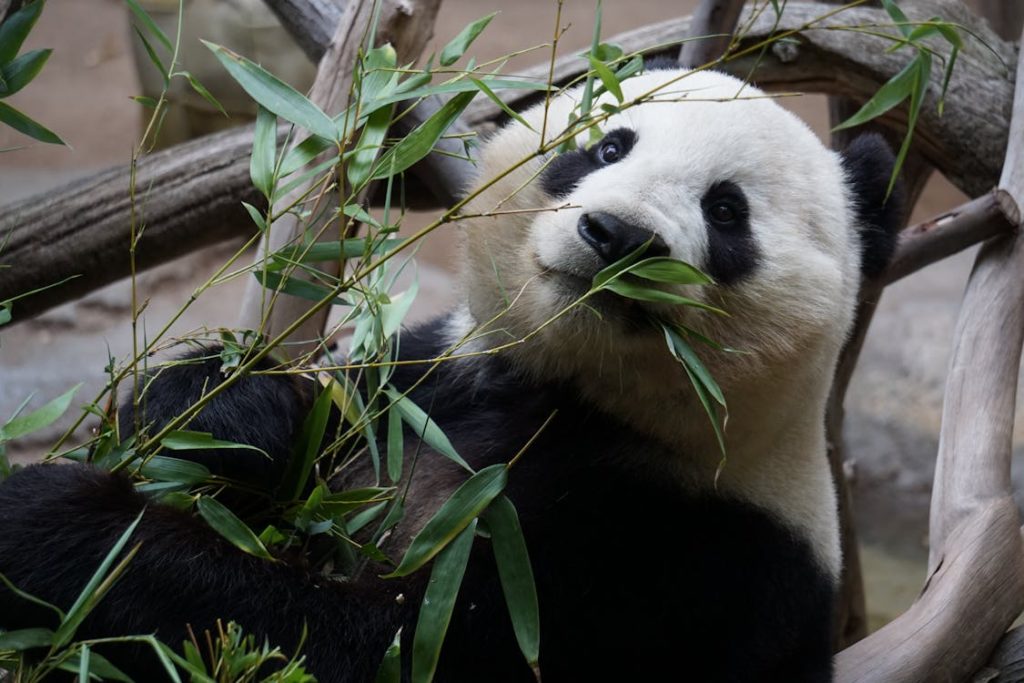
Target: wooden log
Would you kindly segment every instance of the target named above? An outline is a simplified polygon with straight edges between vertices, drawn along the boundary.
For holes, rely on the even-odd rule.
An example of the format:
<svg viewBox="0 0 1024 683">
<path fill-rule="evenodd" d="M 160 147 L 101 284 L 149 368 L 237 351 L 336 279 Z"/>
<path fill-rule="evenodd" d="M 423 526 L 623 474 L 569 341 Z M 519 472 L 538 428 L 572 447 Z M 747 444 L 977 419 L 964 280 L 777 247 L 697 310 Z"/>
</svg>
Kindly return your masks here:
<svg viewBox="0 0 1024 683">
<path fill-rule="evenodd" d="M 689 66 L 699 66 L 711 62 L 724 54 L 730 43 L 744 5 L 744 0 L 702 0 L 692 15 L 688 39 L 680 50 L 678 59 L 681 64 Z"/>
<path fill-rule="evenodd" d="M 115 281 L 129 274 L 130 210 L 128 168 L 117 167 L 43 195 L 36 195 L 0 211 L 0 233 L 8 241 L 0 253 L 0 301 L 71 278 L 75 279 L 15 302 L 14 321 L 20 321 Z M 139 207 L 144 218 L 145 232 L 137 248 L 137 267 L 143 270 L 239 234 L 251 233 L 255 228 L 239 201 L 261 205 L 259 195 L 252 186 L 248 171 L 252 139 L 251 126 L 210 135 L 142 158 L 137 167 L 137 188 L 150 188 Z"/>
<path fill-rule="evenodd" d="M 355 2 L 346 3 L 329 47 L 320 62 L 310 97 L 313 102 L 330 115 L 338 114 L 349 104 L 353 74 L 366 42 L 366 32 L 377 12 L 377 44 L 389 43 L 394 47 L 400 64 L 417 59 L 431 37 L 440 0 L 383 0 L 379 7 L 377 3 Z M 294 357 L 311 352 L 320 345 L 329 309 L 326 305 L 291 296 L 280 297 L 253 279 L 248 285 L 242 303 L 239 327 L 259 330 L 273 339 L 290 329 L 282 349 Z M 257 262 L 287 245 L 301 242 L 306 231 L 331 241 L 343 236 L 344 225 L 334 218 L 332 207 L 337 205 L 337 192 L 326 192 L 319 197 L 318 208 L 328 219 L 308 225 L 293 213 L 284 215 L 268 228 L 268 239 L 261 244 L 256 257 Z M 281 201 L 282 206 L 292 205 L 314 188 L 314 180 L 299 186 Z M 318 266 L 321 271 L 337 275 L 341 264 L 335 262 Z M 299 132 L 297 139 L 305 137 L 305 132 Z"/>
</svg>

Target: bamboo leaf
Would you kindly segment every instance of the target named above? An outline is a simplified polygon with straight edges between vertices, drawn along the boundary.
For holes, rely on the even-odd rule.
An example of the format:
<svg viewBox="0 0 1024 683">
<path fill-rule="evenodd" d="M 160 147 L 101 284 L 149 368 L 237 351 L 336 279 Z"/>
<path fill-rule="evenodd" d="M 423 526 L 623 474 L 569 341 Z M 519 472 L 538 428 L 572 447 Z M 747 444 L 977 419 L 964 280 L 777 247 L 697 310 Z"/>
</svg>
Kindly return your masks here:
<svg viewBox="0 0 1024 683">
<path fill-rule="evenodd" d="M 351 186 L 356 189 L 361 188 L 369 179 L 373 163 L 381 150 L 391 121 L 392 109 L 389 105 L 378 109 L 371 114 L 364 126 L 354 152 L 346 167 L 347 177 Z"/>
<path fill-rule="evenodd" d="M 276 272 L 253 271 L 254 277 L 266 288 L 301 298 L 317 302 L 331 297 L 331 302 L 336 305 L 348 305 L 348 302 L 336 297 L 332 297 L 334 291 L 318 284 L 296 277 L 285 278 Z"/>
<path fill-rule="evenodd" d="M 16 57 L 24 41 L 41 14 L 44 4 L 43 0 L 37 0 L 26 4 L 20 9 L 9 16 L 0 26 L 0 65 L 9 63 Z"/>
<path fill-rule="evenodd" d="M 691 306 L 721 315 L 728 315 L 724 310 L 695 300 L 672 293 L 639 285 L 619 279 L 614 279 L 604 284 L 602 288 L 613 292 L 624 297 L 644 301 Z"/>
<path fill-rule="evenodd" d="M 388 388 L 384 390 L 393 403 L 392 409 L 397 409 L 406 423 L 414 433 L 432 448 L 455 462 L 468 471 L 474 471 L 457 452 L 448 438 L 437 424 L 414 402 L 409 398 L 392 389 Z"/>
<path fill-rule="evenodd" d="M 439 139 L 455 121 L 474 97 L 477 91 L 457 94 L 447 102 L 425 121 L 382 156 L 371 179 L 379 179 L 396 175 L 404 171 L 429 154 Z"/>
<path fill-rule="evenodd" d="M 397 333 L 418 293 L 418 282 L 415 278 L 408 289 L 391 297 L 391 303 L 382 305 L 379 317 L 383 337 L 390 337 Z"/>
<path fill-rule="evenodd" d="M 626 268 L 624 272 L 647 280 L 682 285 L 701 285 L 714 283 L 711 278 L 696 268 L 682 261 L 665 257 L 655 257 L 641 261 L 634 265 Z"/>
<path fill-rule="evenodd" d="M 491 535 L 491 541 L 499 576 L 515 634 L 521 651 L 529 664 L 535 667 L 539 657 L 540 633 L 540 622 L 537 592 L 527 547 L 515 507 L 507 496 L 498 496 L 482 515 Z"/>
<path fill-rule="evenodd" d="M 273 254 L 275 268 L 296 263 L 312 263 L 328 261 L 336 262 L 343 258 L 361 258 L 366 255 L 368 243 L 367 238 L 348 238 L 350 239 L 320 242 L 309 245 L 300 245 L 284 248 Z M 403 238 L 375 241 L 371 239 L 370 244 L 374 244 L 373 251 L 382 253 L 393 250 L 404 242 Z"/>
<path fill-rule="evenodd" d="M 867 122 L 885 113 L 898 105 L 911 95 L 915 85 L 915 77 L 920 69 L 916 58 L 883 85 L 868 101 L 862 108 L 849 118 L 833 128 L 833 132 L 857 126 Z"/>
<path fill-rule="evenodd" d="M 444 83 L 416 88 L 403 92 L 399 91 L 382 99 L 374 101 L 371 106 L 378 107 L 400 101 L 423 98 L 435 95 L 454 93 L 477 92 L 477 86 L 471 80 L 462 79 Z M 546 91 L 550 88 L 546 83 L 539 83 L 533 81 L 485 77 L 479 79 L 487 84 L 492 90 L 519 89 Z"/>
<path fill-rule="evenodd" d="M 329 417 L 332 403 L 332 388 L 329 384 L 321 390 L 303 423 L 299 436 L 295 444 L 280 486 L 279 500 L 293 500 L 298 498 L 305 488 L 321 448 Z M 331 384 L 337 383 L 331 379 Z"/>
<path fill-rule="evenodd" d="M 125 0 L 132 12 L 144 27 L 155 37 L 161 42 L 168 51 L 173 52 L 173 47 L 171 42 L 162 30 L 142 7 L 137 2 L 137 0 Z"/>
<path fill-rule="evenodd" d="M 176 430 L 169 433 L 161 440 L 161 444 L 167 449 L 174 450 L 221 449 L 243 449 L 256 451 L 269 458 L 269 454 L 261 449 L 251 445 L 216 439 L 208 432 L 204 432 L 185 430 Z"/>
<path fill-rule="evenodd" d="M 465 26 L 442 50 L 439 61 L 442 66 L 450 66 L 460 59 L 468 48 L 498 13 L 494 12 Z"/>
<path fill-rule="evenodd" d="M 916 64 L 909 109 L 907 131 L 896 157 L 892 174 L 887 189 L 886 198 L 887 200 L 895 186 L 911 145 L 914 132 L 927 89 L 930 83 L 931 55 L 925 52 L 920 52 L 916 60 L 912 64 Z"/>
<path fill-rule="evenodd" d="M 241 202 L 243 206 L 261 233 L 266 231 L 266 223 L 263 214 L 254 206 L 246 202 Z"/>
<path fill-rule="evenodd" d="M 164 456 L 154 456 L 140 466 L 140 473 L 145 477 L 163 482 L 174 482 L 189 485 L 196 485 L 208 481 L 212 475 L 209 469 L 201 463 Z"/>
<path fill-rule="evenodd" d="M 481 91 L 507 115 L 521 124 L 530 130 L 536 132 L 534 128 L 519 114 L 510 107 L 483 81 L 477 78 L 469 77 L 470 79 L 477 87 Z"/>
<path fill-rule="evenodd" d="M 588 59 L 592 68 L 600 79 L 605 88 L 615 97 L 619 103 L 623 103 L 624 99 L 621 87 L 615 75 L 608 66 L 597 59 L 591 54 Z"/>
<path fill-rule="evenodd" d="M 0 101 L 0 123 L 4 123 L 22 133 L 44 143 L 64 145 L 64 141 L 58 136 L 44 126 L 35 121 L 23 113 Z"/>
<path fill-rule="evenodd" d="M 16 417 L 0 427 L 0 442 L 8 441 L 39 430 L 51 424 L 63 415 L 67 410 L 74 395 L 82 385 L 79 384 L 28 415 Z"/>
<path fill-rule="evenodd" d="M 253 531 L 232 512 L 217 500 L 207 496 L 201 496 L 196 503 L 200 515 L 208 524 L 222 536 L 236 547 L 244 552 L 263 559 L 274 561 L 274 559 Z"/>
<path fill-rule="evenodd" d="M 149 41 L 137 26 L 133 26 L 134 30 L 141 41 L 146 52 L 151 62 L 155 66 L 163 81 L 165 88 L 169 86 L 169 73 L 162 61 Z"/>
<path fill-rule="evenodd" d="M 2 91 L 2 96 L 7 97 L 19 91 L 32 81 L 43 67 L 53 51 L 49 49 L 40 49 L 25 53 L 2 67 L 2 77 L 5 87 Z"/>
<path fill-rule="evenodd" d="M 250 174 L 253 185 L 271 202 L 275 183 L 274 175 L 276 152 L 276 133 L 277 123 L 276 118 L 270 111 L 258 105 L 255 125 L 251 159 L 250 164 Z"/>
<path fill-rule="evenodd" d="M 62 620 L 53 638 L 53 646 L 59 648 L 65 646 L 73 636 L 78 627 L 124 570 L 137 551 L 139 546 L 128 552 L 120 563 L 111 572 L 111 567 L 126 545 L 131 536 L 142 519 L 145 510 L 142 510 L 122 533 L 92 576 Z"/>
<path fill-rule="evenodd" d="M 900 32 L 905 36 L 909 35 L 912 29 L 908 18 L 893 0 L 882 0 L 883 7 L 890 16 Z"/>
<path fill-rule="evenodd" d="M 445 635 L 453 612 L 464 573 L 469 560 L 478 520 L 472 519 L 449 546 L 440 553 L 434 564 L 420 610 L 413 641 L 412 664 L 412 683 L 430 683 L 435 673 Z"/>
<path fill-rule="evenodd" d="M 182 71 L 178 74 L 185 77 L 194 91 L 226 117 L 229 117 L 228 113 L 217 99 L 209 92 L 205 86 L 188 71 Z"/>
<path fill-rule="evenodd" d="M 338 140 L 338 134 L 334 121 L 303 95 L 258 65 L 226 48 L 207 41 L 202 41 L 214 54 L 240 86 L 261 106 L 285 120 L 300 126 L 313 134 L 329 140 Z"/>
<path fill-rule="evenodd" d="M 0 650 L 8 650 L 21 651 L 30 649 L 50 646 L 53 642 L 54 632 L 46 628 L 37 627 L 16 630 L 0 633 Z"/>
<path fill-rule="evenodd" d="M 397 409 L 388 410 L 387 468 L 388 478 L 393 482 L 398 482 L 401 478 L 404 455 L 404 438 L 401 415 Z"/>
<path fill-rule="evenodd" d="M 384 578 L 391 578 L 405 576 L 420 568 L 440 552 L 459 534 L 503 491 L 508 479 L 508 470 L 504 464 L 499 463 L 480 470 L 460 486 L 424 526 L 412 541 L 398 567 Z"/>
<path fill-rule="evenodd" d="M 666 325 L 663 328 L 669 348 L 673 355 L 693 373 L 704 386 L 711 397 L 722 406 L 727 405 L 724 396 L 719 386 L 691 346 L 677 331 Z"/>
</svg>

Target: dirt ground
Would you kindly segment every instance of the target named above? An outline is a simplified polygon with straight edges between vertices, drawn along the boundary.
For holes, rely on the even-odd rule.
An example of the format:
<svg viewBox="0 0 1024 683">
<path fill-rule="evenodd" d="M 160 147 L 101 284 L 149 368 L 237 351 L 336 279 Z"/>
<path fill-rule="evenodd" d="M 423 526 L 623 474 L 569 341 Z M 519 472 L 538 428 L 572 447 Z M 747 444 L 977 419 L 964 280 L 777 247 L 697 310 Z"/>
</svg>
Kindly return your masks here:
<svg viewBox="0 0 1024 683">
<path fill-rule="evenodd" d="M 864 540 L 872 618 L 876 625 L 892 617 L 914 598 L 923 576 L 928 495 L 934 464 L 944 378 L 954 319 L 972 256 L 967 253 L 935 266 L 888 289 L 883 299 L 848 397 L 847 441 L 855 475 L 857 512 Z M 54 47 L 54 55 L 36 82 L 9 101 L 63 136 L 69 147 L 37 145 L 0 126 L 0 149 L 24 145 L 22 150 L 0 154 L 0 207 L 59 187 L 70 179 L 113 165 L 125 165 L 140 134 L 141 108 L 128 98 L 142 92 L 133 57 L 128 15 L 121 0 L 50 0 L 28 47 Z M 121 282 L 31 321 L 0 329 L 0 415 L 10 414 L 29 394 L 38 405 L 84 379 L 81 399 L 101 387 L 108 354 L 123 355 L 130 347 L 128 283 Z M 549 40 L 553 25 L 553 0 L 521 0 L 516 3 L 474 0 L 445 0 L 434 43 L 446 43 L 465 23 L 497 9 L 501 11 L 475 49 L 481 61 Z M 227 252 L 228 245 L 163 266 L 141 276 L 139 290 L 152 299 L 144 319 L 148 329 L 157 329 Z M 450 237 L 424 250 L 421 268 L 422 292 L 415 312 L 419 319 L 443 309 L 451 301 Z M 688 12 L 695 0 L 609 1 L 604 4 L 604 36 Z M 232 325 L 243 283 L 235 281 L 199 301 L 171 332 L 176 335 L 203 325 Z M 568 0 L 562 16 L 570 28 L 563 41 L 564 53 L 577 51 L 590 42 L 594 3 Z M 941 178 L 933 178 L 915 214 L 916 220 L 932 216 L 963 201 L 963 196 Z M 190 35 L 184 62 L 217 96 L 226 79 Z M 809 96 L 786 101 L 823 136 L 827 133 L 824 98 Z M 43 453 L 58 431 L 54 429 L 13 449 L 17 459 L 28 462 Z M 544 60 L 536 50 L 510 64 L 524 66 Z M 274 51 L 288 50 L 283 39 L 275 38 Z M 215 0 L 224 8 L 241 0 Z M 227 43 L 244 54 L 246 46 Z"/>
</svg>

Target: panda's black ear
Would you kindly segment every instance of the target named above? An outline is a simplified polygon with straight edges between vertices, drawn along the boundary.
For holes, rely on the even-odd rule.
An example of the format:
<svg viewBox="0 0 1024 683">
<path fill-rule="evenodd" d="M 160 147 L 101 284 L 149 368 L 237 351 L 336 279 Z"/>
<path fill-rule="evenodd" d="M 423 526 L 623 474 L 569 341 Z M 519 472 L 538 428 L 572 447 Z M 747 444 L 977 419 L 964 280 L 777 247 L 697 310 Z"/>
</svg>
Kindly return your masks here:
<svg viewBox="0 0 1024 683">
<path fill-rule="evenodd" d="M 881 273 L 888 264 L 893 254 L 904 216 L 905 194 L 902 182 L 898 181 L 890 195 L 885 197 L 896 161 L 892 149 L 880 134 L 868 133 L 856 137 L 842 153 L 842 163 L 855 207 L 862 246 L 861 270 L 865 277 L 872 277 Z"/>
</svg>

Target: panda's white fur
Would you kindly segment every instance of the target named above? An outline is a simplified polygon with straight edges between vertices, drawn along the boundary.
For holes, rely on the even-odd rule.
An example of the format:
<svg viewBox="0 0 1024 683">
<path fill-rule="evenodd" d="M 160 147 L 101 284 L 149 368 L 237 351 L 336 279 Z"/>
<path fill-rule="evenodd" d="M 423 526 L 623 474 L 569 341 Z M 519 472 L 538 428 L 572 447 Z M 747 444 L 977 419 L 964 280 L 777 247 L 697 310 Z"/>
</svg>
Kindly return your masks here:
<svg viewBox="0 0 1024 683">
<path fill-rule="evenodd" d="M 534 130 L 521 125 L 506 126 L 484 146 L 479 163 L 481 179 L 497 177 L 508 168 L 519 167 L 479 193 L 465 211 L 495 215 L 467 221 L 461 286 L 467 306 L 455 320 L 452 338 L 462 338 L 483 321 L 496 320 L 475 344 L 492 346 L 527 337 L 581 294 L 579 287 L 554 273 L 569 272 L 587 280 L 605 265 L 576 232 L 582 212 L 606 211 L 652 231 L 670 247 L 672 257 L 701 266 L 708 240 L 699 199 L 713 183 L 728 179 L 742 187 L 750 206 L 751 225 L 761 256 L 755 276 L 727 288 L 685 286 L 679 293 L 725 309 L 731 317 L 719 318 L 689 307 L 651 306 L 662 316 L 674 317 L 739 353 L 701 352 L 728 400 L 727 459 L 715 483 L 722 456 L 689 382 L 655 329 L 645 335 L 581 306 L 554 321 L 527 343 L 509 349 L 517 364 L 538 378 L 570 380 L 586 399 L 671 447 L 679 457 L 640 466 L 664 468 L 686 486 L 715 489 L 769 510 L 810 540 L 822 566 L 835 578 L 840 567 L 836 503 L 825 450 L 824 409 L 837 357 L 850 328 L 860 279 L 860 244 L 839 156 L 823 146 L 807 125 L 756 88 L 718 72 L 653 71 L 623 83 L 625 102 L 644 97 L 645 103 L 609 117 L 601 129 L 629 128 L 639 134 L 634 148 L 623 160 L 588 174 L 567 198 L 550 198 L 533 179 L 543 171 L 544 159 L 523 160 L 538 148 L 545 113 L 543 103 L 522 114 Z M 561 131 L 580 95 L 579 88 L 549 103 L 547 141 Z M 600 102 L 615 102 L 607 93 Z M 587 144 L 585 132 L 576 141 Z"/>
</svg>

